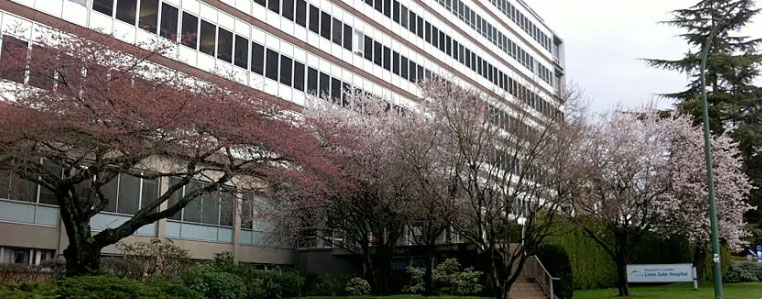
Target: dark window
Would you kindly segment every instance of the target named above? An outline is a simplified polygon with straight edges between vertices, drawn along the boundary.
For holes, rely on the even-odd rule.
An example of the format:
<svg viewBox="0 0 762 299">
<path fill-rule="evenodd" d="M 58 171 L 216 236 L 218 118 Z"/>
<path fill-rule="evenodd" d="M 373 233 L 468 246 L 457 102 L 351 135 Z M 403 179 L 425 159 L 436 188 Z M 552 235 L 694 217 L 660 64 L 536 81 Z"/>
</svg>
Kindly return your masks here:
<svg viewBox="0 0 762 299">
<path fill-rule="evenodd" d="M 372 52 L 373 47 L 373 43 L 372 39 L 367 36 L 365 36 L 364 41 L 364 58 L 370 61 L 372 61 L 373 57 L 373 50 Z"/>
<path fill-rule="evenodd" d="M 160 34 L 161 36 L 170 39 L 174 40 L 176 39 L 178 24 L 178 9 L 163 2 L 162 7 L 161 17 Z"/>
<path fill-rule="evenodd" d="M 121 0 L 117 2 L 116 17 L 117 19 L 133 25 L 134 25 L 136 20 L 137 6 L 137 0 Z"/>
<path fill-rule="evenodd" d="M 109 16 L 112 16 L 113 12 L 113 0 L 93 0 L 93 10 L 105 14 Z"/>
<path fill-rule="evenodd" d="M 140 6 L 139 23 L 139 27 L 149 32 L 156 33 L 158 21 L 159 6 L 157 5 L 159 4 L 158 0 L 142 0 Z"/>
<path fill-rule="evenodd" d="M 325 12 L 321 12 L 321 27 L 320 33 L 322 37 L 330 40 L 331 38 L 331 19 L 330 15 Z"/>
<path fill-rule="evenodd" d="M 25 60 L 27 51 L 28 43 L 25 41 L 6 35 L 2 36 L 2 42 L 3 40 L 0 56 L 0 78 L 23 83 L 25 75 L 25 71 L 24 68 L 18 60 L 23 59 Z"/>
<path fill-rule="evenodd" d="M 387 47 L 384 47 L 383 50 L 383 66 L 386 70 L 390 70 L 391 60 L 391 49 Z"/>
<path fill-rule="evenodd" d="M 344 23 L 343 42 L 343 47 L 347 50 L 352 50 L 352 38 L 353 34 L 352 33 L 352 29 L 349 25 L 345 24 Z"/>
<path fill-rule="evenodd" d="M 200 32 L 199 43 L 200 43 L 199 50 L 203 53 L 205 53 L 209 55 L 214 56 L 215 49 L 216 43 L 215 39 L 216 31 L 216 26 L 204 20 L 201 20 Z"/>
<path fill-rule="evenodd" d="M 307 79 L 307 92 L 314 95 L 316 94 L 318 86 L 318 71 L 310 67 L 308 68 Z"/>
<path fill-rule="evenodd" d="M 417 80 L 417 73 L 416 75 L 417 68 L 417 64 L 411 61 L 409 64 L 409 79 L 410 81 L 415 83 Z"/>
<path fill-rule="evenodd" d="M 268 0 L 268 9 L 269 9 L 274 12 L 279 14 L 280 12 L 280 0 Z"/>
<path fill-rule="evenodd" d="M 424 22 L 422 18 L 418 16 L 417 21 L 417 32 L 416 32 L 419 37 L 420 38 L 424 38 L 424 33 L 423 35 L 424 27 Z"/>
<path fill-rule="evenodd" d="M 425 38 L 426 42 L 431 43 L 431 39 L 432 27 L 430 23 L 429 22 L 425 22 Z"/>
<path fill-rule="evenodd" d="M 333 18 L 333 28 L 332 41 L 337 44 L 341 46 L 343 41 L 342 38 L 343 27 L 343 23 L 337 19 Z"/>
<path fill-rule="evenodd" d="M 252 42 L 251 59 L 252 63 L 251 64 L 251 68 L 252 72 L 259 74 L 263 74 L 264 68 L 264 47 L 258 43 Z"/>
<path fill-rule="evenodd" d="M 394 51 L 393 54 L 392 70 L 394 74 L 398 74 L 399 76 L 399 64 L 400 56 L 398 52 Z"/>
<path fill-rule="evenodd" d="M 263 6 L 267 5 L 266 4 L 266 0 L 254 0 L 254 2 L 259 4 Z"/>
<path fill-rule="evenodd" d="M 409 13 L 409 25 L 408 29 L 412 32 L 415 33 L 416 31 L 416 21 L 417 17 L 416 14 L 411 11 Z"/>
<path fill-rule="evenodd" d="M 288 57 L 281 55 L 280 66 L 280 82 L 285 85 L 290 86 L 292 85 L 292 59 Z"/>
<path fill-rule="evenodd" d="M 404 79 L 408 79 L 408 71 L 409 69 L 408 64 L 408 60 L 405 56 L 401 56 L 401 60 L 400 71 L 401 75 Z"/>
<path fill-rule="evenodd" d="M 279 54 L 273 50 L 267 49 L 266 56 L 266 77 L 276 81 L 278 81 L 278 66 Z"/>
<path fill-rule="evenodd" d="M 301 26 L 306 26 L 307 14 L 307 3 L 303 0 L 297 0 L 296 5 L 296 23 Z"/>
<path fill-rule="evenodd" d="M 294 11 L 295 5 L 294 0 L 284 0 L 283 3 L 283 10 L 282 15 L 286 18 L 292 21 L 294 20 Z"/>
<path fill-rule="evenodd" d="M 44 47 L 37 45 L 32 46 L 29 80 L 29 84 L 32 86 L 44 89 L 52 89 L 54 84 L 54 73 L 53 69 L 45 66 L 50 64 L 46 62 L 50 59 L 50 53 Z"/>
<path fill-rule="evenodd" d="M 248 69 L 248 47 L 249 43 L 247 39 L 241 36 L 237 35 L 236 34 L 235 45 L 234 60 L 234 64 L 242 68 Z"/>
<path fill-rule="evenodd" d="M 389 0 L 384 0 L 384 7 L 383 12 L 387 17 L 391 17 L 391 1 Z"/>
<path fill-rule="evenodd" d="M 403 5 L 401 5 L 400 14 L 400 24 L 403 28 L 407 28 L 408 24 L 409 13 L 407 7 L 406 7 Z"/>
<path fill-rule="evenodd" d="M 433 27 L 432 30 L 431 44 L 436 47 L 438 48 L 439 46 L 439 35 L 440 31 L 435 27 Z"/>
<path fill-rule="evenodd" d="M 133 214 L 138 211 L 141 191 L 140 184 L 140 178 L 124 174 L 119 176 L 119 190 L 117 212 L 123 214 Z"/>
<path fill-rule="evenodd" d="M 375 0 L 373 5 L 375 9 L 379 12 L 383 12 L 383 6 L 382 8 L 383 2 L 382 0 Z"/>
<path fill-rule="evenodd" d="M 382 45 L 378 42 L 374 42 L 373 49 L 373 61 L 376 65 L 381 66 L 382 64 Z"/>
<path fill-rule="evenodd" d="M 331 98 L 333 102 L 334 102 L 338 101 L 341 97 L 341 88 L 342 90 L 341 84 L 342 86 L 341 81 L 335 78 L 331 78 Z"/>
<path fill-rule="evenodd" d="M 348 97 L 351 92 L 351 87 L 348 83 L 344 82 L 343 84 L 342 82 L 341 93 L 341 105 L 345 107 L 349 105 Z"/>
<path fill-rule="evenodd" d="M 394 22 L 399 23 L 400 19 L 400 6 L 399 2 L 395 0 L 393 3 L 392 17 Z"/>
<path fill-rule="evenodd" d="M 196 49 L 197 49 L 198 31 L 198 18 L 186 12 L 183 12 L 182 24 L 181 41 L 183 45 Z"/>
<path fill-rule="evenodd" d="M 317 94 L 321 97 L 329 96 L 330 82 L 330 76 L 324 73 L 320 72 L 319 90 L 319 94 Z"/>
<path fill-rule="evenodd" d="M 293 87 L 298 90 L 303 91 L 304 91 L 305 71 L 305 65 L 297 61 L 294 61 L 293 82 Z"/>
<path fill-rule="evenodd" d="M 417 65 L 416 71 L 417 69 L 416 78 L 418 80 L 422 80 L 424 75 L 423 67 L 421 65 Z"/>
<path fill-rule="evenodd" d="M 459 43 L 457 41 L 453 40 L 453 57 L 455 60 L 459 60 L 460 55 L 459 54 Z"/>
<path fill-rule="evenodd" d="M 449 56 L 451 56 L 452 48 L 452 40 L 450 36 L 448 35 L 446 35 L 446 46 L 445 44 L 446 54 Z"/>
<path fill-rule="evenodd" d="M 309 29 L 314 32 L 314 33 L 319 34 L 320 27 L 319 24 L 320 12 L 318 8 L 312 5 L 310 5 L 309 24 Z"/>
<path fill-rule="evenodd" d="M 227 62 L 232 62 L 233 42 L 233 36 L 231 32 L 222 28 L 218 28 L 218 41 L 217 58 L 218 58 Z"/>
</svg>

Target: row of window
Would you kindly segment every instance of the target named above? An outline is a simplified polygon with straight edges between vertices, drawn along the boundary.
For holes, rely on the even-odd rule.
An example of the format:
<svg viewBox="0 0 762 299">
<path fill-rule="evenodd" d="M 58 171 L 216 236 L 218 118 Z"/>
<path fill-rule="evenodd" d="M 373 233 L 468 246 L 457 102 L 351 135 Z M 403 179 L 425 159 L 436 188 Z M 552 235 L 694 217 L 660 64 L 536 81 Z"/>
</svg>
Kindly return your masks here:
<svg viewBox="0 0 762 299">
<path fill-rule="evenodd" d="M 533 22 L 517 9 L 507 0 L 490 0 L 491 3 L 501 11 L 504 15 L 508 17 L 516 24 L 543 46 L 547 50 L 553 53 L 553 40 L 541 30 Z M 457 1 L 459 0 L 452 0 Z"/>
<path fill-rule="evenodd" d="M 438 3 L 449 10 L 463 21 L 504 52 L 516 60 L 531 71 L 538 74 L 541 79 L 551 85 L 553 85 L 553 77 L 547 67 L 546 67 L 521 47 L 516 44 L 495 26 L 491 24 L 460 0 L 438 0 Z"/>
<path fill-rule="evenodd" d="M 365 3 L 373 7 L 378 11 L 384 14 L 402 26 L 426 41 L 441 51 L 457 60 L 462 56 L 464 46 L 435 26 L 432 25 L 400 3 L 396 0 L 365 0 Z M 534 58 L 489 24 L 484 21 L 480 16 L 474 15 L 472 10 L 466 6 L 465 8 L 469 11 L 467 19 L 473 28 L 478 31 L 500 48 L 528 68 L 534 72 L 534 65 L 538 65 L 538 74 L 541 79 L 552 85 L 553 79 L 552 73 L 540 63 L 536 62 Z M 471 51 L 465 47 L 467 57 L 470 56 Z M 487 77 L 488 79 L 497 85 L 500 82 Z M 470 22 L 472 14 L 477 22 Z M 483 75 L 478 68 L 472 69 Z M 491 31 L 493 34 L 486 34 Z M 464 63 L 469 67 L 469 63 Z"/>
</svg>

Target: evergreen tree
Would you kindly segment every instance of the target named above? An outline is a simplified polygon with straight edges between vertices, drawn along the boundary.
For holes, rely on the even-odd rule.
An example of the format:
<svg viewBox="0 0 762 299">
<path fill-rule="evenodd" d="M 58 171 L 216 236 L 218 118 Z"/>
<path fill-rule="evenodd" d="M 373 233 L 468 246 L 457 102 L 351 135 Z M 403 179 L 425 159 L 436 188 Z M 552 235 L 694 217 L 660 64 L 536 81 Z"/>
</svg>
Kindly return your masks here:
<svg viewBox="0 0 762 299">
<path fill-rule="evenodd" d="M 754 38 L 737 33 L 747 26 L 760 11 L 753 0 L 703 0 L 688 8 L 674 11 L 672 20 L 662 23 L 686 30 L 680 36 L 689 44 L 689 51 L 681 58 L 676 60 L 656 59 L 649 59 L 645 61 L 653 67 L 681 72 L 689 76 L 690 82 L 685 90 L 662 95 L 668 98 L 676 100 L 677 107 L 681 112 L 692 115 L 697 122 L 701 122 L 701 104 L 700 75 L 701 51 L 713 28 L 722 17 L 735 5 L 741 3 L 728 17 L 720 28 L 719 33 L 712 43 L 708 58 L 706 71 L 710 124 L 713 133 L 719 134 L 727 131 L 740 146 L 744 160 L 746 173 L 750 176 L 756 188 L 750 196 L 753 206 L 762 206 L 762 146 L 762 87 L 754 86 L 754 80 L 759 76 L 762 65 L 762 53 L 758 50 L 762 42 L 762 38 Z M 758 210 L 747 213 L 747 221 L 762 226 L 762 211 Z"/>
</svg>

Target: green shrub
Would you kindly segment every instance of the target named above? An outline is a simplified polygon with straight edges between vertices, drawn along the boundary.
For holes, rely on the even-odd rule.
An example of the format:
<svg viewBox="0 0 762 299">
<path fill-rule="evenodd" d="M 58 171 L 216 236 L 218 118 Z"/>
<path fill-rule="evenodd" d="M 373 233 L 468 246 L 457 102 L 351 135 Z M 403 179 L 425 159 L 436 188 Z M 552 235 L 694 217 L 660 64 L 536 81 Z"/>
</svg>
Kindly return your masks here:
<svg viewBox="0 0 762 299">
<path fill-rule="evenodd" d="M 433 278 L 440 291 L 453 295 L 475 295 L 481 292 L 483 287 L 480 283 L 483 273 L 479 271 L 475 271 L 472 267 L 460 270 L 460 265 L 457 259 L 451 258 L 436 266 L 433 273 Z"/>
<path fill-rule="evenodd" d="M 417 267 L 409 267 L 405 270 L 410 277 L 408 284 L 404 286 L 402 291 L 404 292 L 418 294 L 425 292 L 425 283 L 423 278 L 424 274 L 424 269 Z"/>
<path fill-rule="evenodd" d="M 23 283 L 18 285 L 12 284 L 4 285 L 0 286 L 0 298 L 9 299 L 55 299 L 56 297 L 55 287 L 51 285 L 33 284 Z"/>
<path fill-rule="evenodd" d="M 210 263 L 196 266 L 186 271 L 182 274 L 182 280 L 184 285 L 208 298 L 223 299 L 231 299 L 244 298 L 248 292 L 242 278 L 234 274 L 219 271 L 214 264 Z"/>
<path fill-rule="evenodd" d="M 149 281 L 148 285 L 156 289 L 170 298 L 198 299 L 204 299 L 204 297 L 198 292 L 190 288 L 183 284 L 181 280 L 164 277 L 156 277 Z"/>
<path fill-rule="evenodd" d="M 563 247 L 556 245 L 543 245 L 538 249 L 537 256 L 552 276 L 559 278 L 561 279 L 553 283 L 554 294 L 562 299 L 567 299 L 573 297 L 574 282 L 571 263 L 568 255 L 566 251 Z"/>
<path fill-rule="evenodd" d="M 258 271 L 258 275 L 263 284 L 265 298 L 284 298 L 300 296 L 303 285 L 304 287 L 305 280 L 304 276 L 293 270 L 286 270 L 276 269 L 278 270 L 264 271 Z"/>
<path fill-rule="evenodd" d="M 753 282 L 757 282 L 762 281 L 762 264 L 760 263 L 748 261 L 736 261 L 731 264 L 728 270 L 724 274 L 724 281 L 728 283 Z"/>
<path fill-rule="evenodd" d="M 345 293 L 345 288 L 351 277 L 350 275 L 342 274 L 324 274 L 320 275 L 314 274 L 305 278 L 305 296 L 329 296 L 334 297 L 342 295 Z"/>
<path fill-rule="evenodd" d="M 132 281 L 118 278 L 110 275 L 99 275 L 97 276 L 81 276 L 61 279 L 57 283 L 58 288 L 57 293 L 59 299 L 132 299 L 175 298 L 165 294 L 155 288 Z"/>
<path fill-rule="evenodd" d="M 371 288 L 370 284 L 365 280 L 361 278 L 355 277 L 350 280 L 347 284 L 345 290 L 348 295 L 355 296 L 359 296 L 366 295 L 370 294 Z"/>
</svg>

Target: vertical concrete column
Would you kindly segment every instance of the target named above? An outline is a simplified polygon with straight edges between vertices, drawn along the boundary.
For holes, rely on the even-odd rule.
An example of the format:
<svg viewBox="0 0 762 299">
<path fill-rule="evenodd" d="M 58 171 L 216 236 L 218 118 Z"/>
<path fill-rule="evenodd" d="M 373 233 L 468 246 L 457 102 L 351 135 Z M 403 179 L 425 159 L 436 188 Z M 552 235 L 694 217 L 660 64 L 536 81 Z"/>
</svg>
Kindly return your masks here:
<svg viewBox="0 0 762 299">
<path fill-rule="evenodd" d="M 233 252 L 234 264 L 238 264 L 240 260 L 241 240 L 241 223 L 243 204 L 243 194 L 237 191 L 235 198 L 235 210 L 234 214 L 233 235 Z"/>
<path fill-rule="evenodd" d="M 166 240 L 166 235 L 167 219 L 163 218 L 157 221 L 157 238 L 161 240 Z M 168 191 L 170 183 L 170 179 L 166 177 L 160 179 L 160 190 L 159 194 L 164 194 Z M 164 201 L 166 202 L 161 203 L 159 209 L 163 210 L 167 209 L 168 205 L 168 201 Z"/>
</svg>

